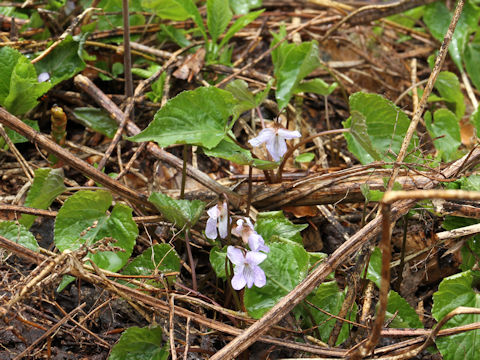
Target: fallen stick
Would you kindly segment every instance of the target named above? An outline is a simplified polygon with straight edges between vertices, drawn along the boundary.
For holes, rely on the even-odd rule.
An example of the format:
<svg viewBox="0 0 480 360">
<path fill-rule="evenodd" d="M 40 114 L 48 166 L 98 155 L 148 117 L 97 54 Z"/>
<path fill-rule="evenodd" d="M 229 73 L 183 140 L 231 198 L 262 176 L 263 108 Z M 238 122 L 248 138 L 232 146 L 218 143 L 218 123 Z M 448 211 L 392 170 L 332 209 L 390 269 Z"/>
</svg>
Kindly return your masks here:
<svg viewBox="0 0 480 360">
<path fill-rule="evenodd" d="M 54 155 L 65 163 L 76 169 L 86 176 L 103 185 L 114 192 L 137 203 L 141 204 L 149 208 L 155 209 L 154 205 L 150 203 L 145 195 L 136 190 L 134 190 L 111 178 L 84 161 L 78 158 L 54 142 L 44 135 L 38 132 L 4 109 L 0 107 L 0 123 L 5 125 L 25 137 L 33 143 L 43 148 L 49 153 Z"/>
</svg>

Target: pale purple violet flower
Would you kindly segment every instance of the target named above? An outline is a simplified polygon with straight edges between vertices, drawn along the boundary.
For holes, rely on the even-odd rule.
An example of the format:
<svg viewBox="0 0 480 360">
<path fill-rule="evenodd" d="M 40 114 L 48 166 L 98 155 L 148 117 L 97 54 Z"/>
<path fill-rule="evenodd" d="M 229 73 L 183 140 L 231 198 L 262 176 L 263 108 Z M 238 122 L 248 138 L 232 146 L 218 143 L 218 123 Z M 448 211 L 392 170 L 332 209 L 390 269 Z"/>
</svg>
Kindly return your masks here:
<svg viewBox="0 0 480 360">
<path fill-rule="evenodd" d="M 227 256 L 234 265 L 234 275 L 232 278 L 231 282 L 233 289 L 240 290 L 246 286 L 250 288 L 254 285 L 258 287 L 263 287 L 266 283 L 266 277 L 264 272 L 258 265 L 266 259 L 267 255 L 261 252 L 249 251 L 245 252 L 232 246 L 228 246 L 227 251 Z"/>
<path fill-rule="evenodd" d="M 222 202 L 224 203 L 219 203 L 208 210 L 207 213 L 209 215 L 209 219 L 207 220 L 205 232 L 207 237 L 213 240 L 217 238 L 217 225 L 218 227 L 218 232 L 221 238 L 224 239 L 228 236 L 228 209 L 226 201 Z"/>
<path fill-rule="evenodd" d="M 47 72 L 43 72 L 38 75 L 37 80 L 40 83 L 45 82 L 50 80 L 50 74 Z"/>
<path fill-rule="evenodd" d="M 270 251 L 269 247 L 265 243 L 263 237 L 257 233 L 254 229 L 254 227 L 249 218 L 241 219 L 237 220 L 237 226 L 232 229 L 232 234 L 238 237 L 241 237 L 244 243 L 249 245 L 251 251 L 262 251 L 266 253 Z"/>
<path fill-rule="evenodd" d="M 300 132 L 296 131 L 290 131 L 286 129 L 278 127 L 273 128 L 265 128 L 261 130 L 257 137 L 254 138 L 248 141 L 252 146 L 257 147 L 266 142 L 266 147 L 269 153 L 275 161 L 279 161 L 287 151 L 287 146 L 285 140 L 297 138 L 301 137 Z"/>
</svg>

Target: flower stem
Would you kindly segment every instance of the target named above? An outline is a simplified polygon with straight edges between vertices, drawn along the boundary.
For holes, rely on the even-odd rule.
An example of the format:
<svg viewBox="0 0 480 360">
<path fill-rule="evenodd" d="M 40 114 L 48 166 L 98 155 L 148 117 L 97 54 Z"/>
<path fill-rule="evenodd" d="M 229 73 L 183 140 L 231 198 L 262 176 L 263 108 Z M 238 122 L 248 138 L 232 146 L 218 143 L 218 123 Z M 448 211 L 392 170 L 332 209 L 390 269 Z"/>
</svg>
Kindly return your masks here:
<svg viewBox="0 0 480 360">
<path fill-rule="evenodd" d="M 185 191 L 186 179 L 187 159 L 187 154 L 188 146 L 186 143 L 183 148 L 183 162 L 182 175 L 181 186 L 180 199 L 184 199 Z"/>
<path fill-rule="evenodd" d="M 289 157 L 293 154 L 295 150 L 311 141 L 316 137 L 340 133 L 349 132 L 349 128 L 345 129 L 337 129 L 324 131 L 313 135 L 308 137 L 289 149 L 283 158 L 283 159 L 279 167 L 276 175 L 274 179 L 276 183 L 281 182 L 283 169 Z"/>
<path fill-rule="evenodd" d="M 195 266 L 193 259 L 191 248 L 189 241 L 189 235 L 190 229 L 188 226 L 185 230 L 185 240 L 187 251 L 189 262 L 189 263 L 191 270 L 192 282 L 192 286 L 193 290 L 197 291 L 197 284 Z"/>
<path fill-rule="evenodd" d="M 225 265 L 225 270 L 227 282 L 227 286 L 232 295 L 237 310 L 241 311 L 242 309 L 242 305 L 239 298 L 237 291 L 233 288 L 231 284 L 231 280 L 233 276 L 233 266 L 231 262 L 228 258 L 226 258 Z"/>
<path fill-rule="evenodd" d="M 249 217 L 250 209 L 251 205 L 252 193 L 252 169 L 253 169 L 251 165 L 249 165 L 248 184 L 247 207 L 246 205 L 246 217 Z"/>
</svg>

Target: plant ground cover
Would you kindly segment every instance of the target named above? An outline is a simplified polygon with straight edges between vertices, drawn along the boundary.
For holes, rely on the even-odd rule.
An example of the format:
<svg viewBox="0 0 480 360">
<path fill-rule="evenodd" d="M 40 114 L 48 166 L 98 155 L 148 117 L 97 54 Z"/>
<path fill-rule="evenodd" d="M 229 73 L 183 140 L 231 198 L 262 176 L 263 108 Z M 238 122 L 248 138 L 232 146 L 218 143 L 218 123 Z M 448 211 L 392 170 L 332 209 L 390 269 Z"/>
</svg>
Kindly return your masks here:
<svg viewBox="0 0 480 360">
<path fill-rule="evenodd" d="M 0 354 L 0 359 L 192 359 L 359 358 L 476 359 L 480 351 L 479 240 L 479 150 L 477 146 L 480 37 L 478 1 L 303 1 L 300 5 L 285 1 L 238 0 L 147 0 L 127 2 L 119 0 L 65 1 L 1 3 L 0 11 Z M 450 47 L 440 47 L 445 36 Z M 129 36 L 122 32 L 128 22 Z"/>
</svg>

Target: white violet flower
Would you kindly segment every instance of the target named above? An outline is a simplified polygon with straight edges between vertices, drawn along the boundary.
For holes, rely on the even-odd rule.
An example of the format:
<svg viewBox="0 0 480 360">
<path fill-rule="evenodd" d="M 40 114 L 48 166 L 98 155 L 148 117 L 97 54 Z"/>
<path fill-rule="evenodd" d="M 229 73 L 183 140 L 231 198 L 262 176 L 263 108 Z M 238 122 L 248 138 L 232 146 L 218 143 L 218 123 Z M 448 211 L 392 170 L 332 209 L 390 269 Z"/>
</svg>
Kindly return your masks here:
<svg viewBox="0 0 480 360">
<path fill-rule="evenodd" d="M 207 237 L 213 240 L 217 238 L 217 225 L 218 227 L 218 232 L 221 238 L 224 239 L 228 236 L 228 209 L 226 201 L 222 203 L 220 202 L 208 210 L 207 213 L 209 215 L 209 219 L 207 220 L 205 232 Z"/>
<path fill-rule="evenodd" d="M 252 146 L 257 147 L 266 142 L 266 147 L 269 153 L 275 161 L 279 161 L 287 151 L 287 146 L 285 140 L 297 138 L 300 138 L 301 136 L 300 132 L 296 131 L 290 131 L 286 129 L 278 127 L 271 128 L 265 128 L 261 130 L 257 137 L 254 138 L 248 141 Z"/>
<path fill-rule="evenodd" d="M 231 282 L 233 289 L 240 290 L 246 286 L 250 288 L 254 285 L 258 287 L 263 287 L 266 283 L 266 277 L 264 272 L 258 265 L 266 259 L 267 255 L 261 252 L 249 251 L 245 252 L 232 246 L 228 246 L 227 251 L 227 256 L 234 265 L 234 275 L 232 278 Z"/>
<path fill-rule="evenodd" d="M 263 237 L 257 233 L 254 229 L 254 227 L 249 218 L 241 219 L 237 220 L 237 226 L 232 229 L 232 234 L 238 237 L 241 237 L 244 243 L 249 245 L 250 249 L 253 251 L 262 251 L 266 253 L 270 251 L 269 247 L 265 243 Z"/>
</svg>

